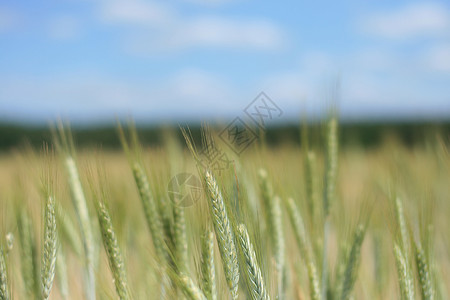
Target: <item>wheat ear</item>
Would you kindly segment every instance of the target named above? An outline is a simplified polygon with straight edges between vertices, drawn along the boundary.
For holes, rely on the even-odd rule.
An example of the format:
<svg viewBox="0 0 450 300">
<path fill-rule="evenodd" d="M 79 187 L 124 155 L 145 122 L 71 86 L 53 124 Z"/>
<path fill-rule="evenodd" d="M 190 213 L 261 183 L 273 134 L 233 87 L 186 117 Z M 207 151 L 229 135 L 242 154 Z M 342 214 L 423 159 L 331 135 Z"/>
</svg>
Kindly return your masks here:
<svg viewBox="0 0 450 300">
<path fill-rule="evenodd" d="M 365 234 L 366 229 L 364 225 L 359 225 L 354 233 L 352 245 L 346 259 L 346 264 L 345 271 L 343 275 L 342 288 L 340 289 L 341 295 L 340 299 L 345 300 L 349 299 L 352 290 L 356 280 L 359 267 L 360 258 L 361 254 L 361 249 Z"/>
<path fill-rule="evenodd" d="M 76 226 L 72 221 L 69 215 L 65 213 L 60 205 L 57 209 L 57 218 L 59 227 L 60 237 L 62 240 L 63 236 L 77 256 L 83 255 L 83 249 L 82 242 L 78 233 Z"/>
<path fill-rule="evenodd" d="M 401 294 L 401 298 L 405 300 L 415 300 L 414 292 L 414 288 L 413 279 L 404 256 L 400 247 L 396 243 L 394 246 L 394 254 L 398 275 L 400 290 Z"/>
<path fill-rule="evenodd" d="M 233 299 L 237 299 L 238 295 L 239 269 L 237 254 L 233 231 L 227 213 L 224 201 L 223 200 L 222 195 L 216 182 L 210 171 L 206 171 L 205 178 L 207 191 L 210 201 L 209 201 L 212 214 L 212 218 L 219 247 L 220 254 L 223 261 L 224 273 Z"/>
<path fill-rule="evenodd" d="M 327 257 L 328 239 L 330 228 L 330 222 L 329 218 L 330 208 L 334 200 L 337 176 L 338 158 L 338 138 L 337 134 L 338 128 L 338 124 L 336 116 L 331 116 L 327 124 L 326 142 L 325 173 L 324 177 L 323 212 L 325 220 L 324 227 L 322 261 L 322 298 L 326 298 L 327 285 L 328 279 L 328 266 Z"/>
<path fill-rule="evenodd" d="M 22 210 L 18 217 L 18 224 L 19 236 L 21 247 L 20 246 L 21 254 L 21 264 L 22 276 L 25 290 L 27 295 L 29 299 L 35 298 L 39 298 L 41 294 L 40 290 L 39 277 L 39 269 L 38 264 L 37 251 L 31 221 L 31 219 L 24 209 Z"/>
<path fill-rule="evenodd" d="M 102 235 L 103 244 L 108 258 L 109 264 L 114 280 L 116 291 L 120 299 L 129 299 L 125 267 L 114 229 L 113 228 L 110 216 L 108 211 L 103 202 L 99 201 L 97 205 L 97 210 L 98 218 Z"/>
<path fill-rule="evenodd" d="M 328 216 L 332 202 L 335 196 L 336 181 L 337 177 L 338 157 L 338 141 L 337 134 L 338 126 L 336 117 L 331 117 L 327 125 L 326 150 L 326 166 L 325 177 L 324 200 L 324 215 Z"/>
<path fill-rule="evenodd" d="M 0 299 L 3 300 L 9 300 L 10 296 L 8 284 L 6 263 L 4 254 L 3 247 L 0 247 Z"/>
<path fill-rule="evenodd" d="M 202 263 L 201 267 L 202 283 L 202 289 L 205 295 L 208 300 L 217 300 L 216 281 L 215 276 L 214 253 L 214 234 L 211 230 L 207 230 L 205 234 L 202 239 Z"/>
<path fill-rule="evenodd" d="M 151 193 L 149 184 L 147 176 L 144 171 L 142 167 L 139 163 L 135 163 L 132 168 L 135 181 L 138 188 L 141 201 L 143 208 L 146 221 L 151 234 L 154 247 L 157 255 L 163 262 L 167 262 L 168 256 L 164 248 L 164 233 L 162 221 L 158 212 L 157 205 Z"/>
<path fill-rule="evenodd" d="M 191 300 L 207 300 L 207 299 L 201 290 L 192 280 L 191 278 L 183 273 L 180 273 L 177 277 L 177 281 L 186 297 L 190 299 Z"/>
<path fill-rule="evenodd" d="M 409 264 L 409 260 L 408 256 L 409 252 L 409 239 L 408 234 L 404 212 L 402 201 L 401 202 L 400 198 L 396 197 L 395 200 L 395 213 L 400 233 L 401 242 L 400 246 L 403 252 L 403 255 L 407 264 Z"/>
<path fill-rule="evenodd" d="M 95 290 L 95 278 L 94 267 L 95 253 L 93 235 L 91 222 L 88 207 L 81 183 L 77 167 L 75 161 L 72 156 L 68 155 L 65 162 L 69 177 L 69 184 L 76 213 L 78 218 L 84 251 L 85 259 L 84 279 L 85 283 L 85 295 L 87 299 L 92 300 L 96 299 Z"/>
<path fill-rule="evenodd" d="M 44 242 L 41 273 L 42 295 L 43 299 L 48 299 L 51 291 L 54 279 L 56 263 L 57 253 L 57 246 L 58 242 L 57 237 L 57 230 L 55 210 L 55 204 L 54 200 L 52 196 L 48 196 L 45 207 L 45 216 L 44 221 L 45 225 L 44 230 Z"/>
<path fill-rule="evenodd" d="M 181 272 L 188 272 L 188 249 L 186 232 L 185 213 L 184 208 L 177 203 L 173 203 L 173 233 L 175 249 L 175 258 L 176 264 L 178 268 Z"/>
<path fill-rule="evenodd" d="M 249 285 L 249 289 L 252 299 L 257 300 L 266 300 L 271 299 L 267 293 L 261 271 L 258 264 L 255 251 L 251 242 L 245 225 L 241 224 L 238 227 L 239 238 L 238 238 L 240 247 L 242 251 L 245 262 L 245 266 L 247 281 Z"/>
<path fill-rule="evenodd" d="M 414 248 L 416 265 L 418 274 L 419 281 L 421 289 L 422 299 L 427 300 L 433 300 L 435 297 L 434 285 L 433 285 L 430 271 L 428 262 L 423 249 L 420 243 L 415 243 Z"/>
</svg>

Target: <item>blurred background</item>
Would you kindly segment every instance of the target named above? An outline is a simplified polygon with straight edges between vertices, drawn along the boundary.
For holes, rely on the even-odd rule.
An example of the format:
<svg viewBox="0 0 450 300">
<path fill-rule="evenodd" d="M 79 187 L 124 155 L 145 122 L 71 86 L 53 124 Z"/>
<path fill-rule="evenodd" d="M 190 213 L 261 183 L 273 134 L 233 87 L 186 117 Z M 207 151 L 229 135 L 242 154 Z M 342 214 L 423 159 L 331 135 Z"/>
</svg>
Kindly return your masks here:
<svg viewBox="0 0 450 300">
<path fill-rule="evenodd" d="M 287 138 L 296 136 L 300 116 L 307 115 L 311 121 L 320 119 L 331 102 L 336 103 L 348 140 L 356 139 L 368 145 L 375 144 L 388 134 L 396 134 L 406 143 L 413 143 L 431 130 L 438 130 L 448 135 L 450 131 L 450 3 L 442 1 L 294 1 L 281 3 L 272 1 L 200 0 L 155 1 L 151 0 L 46 1 L 42 2 L 3 0 L 0 4 L 0 149 L 8 149 L 28 140 L 37 144 L 48 138 L 48 123 L 58 119 L 69 120 L 80 134 L 77 139 L 80 144 L 94 141 L 113 146 L 118 144 L 114 127 L 116 119 L 133 118 L 149 141 L 158 142 L 158 128 L 163 125 L 185 123 L 198 124 L 202 121 L 218 121 L 226 125 L 235 118 L 245 116 L 244 110 L 263 91 L 283 112 L 273 126 L 267 125 L 268 141 L 276 140 L 281 134 Z"/>
</svg>

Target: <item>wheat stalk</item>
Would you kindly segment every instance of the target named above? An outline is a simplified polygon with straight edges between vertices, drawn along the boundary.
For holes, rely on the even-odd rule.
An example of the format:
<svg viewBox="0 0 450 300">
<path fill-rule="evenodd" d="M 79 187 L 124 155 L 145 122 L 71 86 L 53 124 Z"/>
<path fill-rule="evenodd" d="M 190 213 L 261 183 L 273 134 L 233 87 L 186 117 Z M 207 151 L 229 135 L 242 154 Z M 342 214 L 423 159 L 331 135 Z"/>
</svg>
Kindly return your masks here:
<svg viewBox="0 0 450 300">
<path fill-rule="evenodd" d="M 282 219 L 282 212 L 280 203 L 281 201 L 280 197 L 275 196 L 272 201 L 273 201 L 272 206 L 270 209 L 270 218 L 272 221 L 272 227 L 273 231 L 272 238 L 274 242 L 276 268 L 277 270 L 278 293 L 282 298 L 284 294 L 283 280 L 285 261 L 285 244 L 283 228 Z"/>
<path fill-rule="evenodd" d="M 209 201 L 212 214 L 212 218 L 222 260 L 226 279 L 233 299 L 237 299 L 238 295 L 239 269 L 236 248 L 233 231 L 227 213 L 225 205 L 223 200 L 222 195 L 216 182 L 210 171 L 206 171 L 205 176 L 207 191 L 210 201 Z"/>
<path fill-rule="evenodd" d="M 55 204 L 54 200 L 52 196 L 48 196 L 45 207 L 45 216 L 44 221 L 45 225 L 44 230 L 44 241 L 41 273 L 42 295 L 43 299 L 48 299 L 52 288 L 55 272 L 57 253 L 57 245 L 58 241 L 57 236 L 57 230 L 55 210 Z"/>
<path fill-rule="evenodd" d="M 67 299 L 69 296 L 69 291 L 67 273 L 67 269 L 66 258 L 61 248 L 57 253 L 56 270 L 56 274 L 58 279 L 60 294 L 63 299 Z"/>
<path fill-rule="evenodd" d="M 318 201 L 318 194 L 317 196 L 318 186 L 317 165 L 315 152 L 309 151 L 306 156 L 305 167 L 306 189 L 306 193 L 309 212 L 311 219 L 314 220 L 317 214 L 316 209 L 316 204 Z"/>
<path fill-rule="evenodd" d="M 288 213 L 294 232 L 298 247 L 302 256 L 306 263 L 308 273 L 310 289 L 311 299 L 316 300 L 321 300 L 320 286 L 317 271 L 316 264 L 315 264 L 309 239 L 305 229 L 303 220 L 298 208 L 292 198 L 289 198 L 287 202 L 287 207 Z"/>
<path fill-rule="evenodd" d="M 114 280 L 116 291 L 120 299 L 129 299 L 125 267 L 116 236 L 115 231 L 114 231 L 109 213 L 103 202 L 99 201 L 97 205 L 97 210 L 98 218 L 102 235 L 103 244 L 108 258 L 109 264 Z"/>
<path fill-rule="evenodd" d="M 202 289 L 205 295 L 208 300 L 217 300 L 216 281 L 215 275 L 214 254 L 214 234 L 211 230 L 207 230 L 205 234 L 202 239 L 202 262 L 201 266 L 202 284 Z"/>
<path fill-rule="evenodd" d="M 69 244 L 71 248 L 77 256 L 82 256 L 84 250 L 82 246 L 82 242 L 76 228 L 75 224 L 71 220 L 69 215 L 65 214 L 61 206 L 57 207 L 57 217 L 59 228 L 60 233 L 61 231 L 60 238 L 64 237 Z"/>
<path fill-rule="evenodd" d="M 277 279 L 278 293 L 283 296 L 283 277 L 285 258 L 284 251 L 285 253 L 285 244 L 283 230 L 281 205 L 280 204 L 281 200 L 278 196 L 274 196 L 273 188 L 268 179 L 267 172 L 261 169 L 259 172 L 259 178 L 260 182 L 261 194 L 265 206 L 266 218 L 268 229 L 272 243 L 277 273 Z"/>
</svg>

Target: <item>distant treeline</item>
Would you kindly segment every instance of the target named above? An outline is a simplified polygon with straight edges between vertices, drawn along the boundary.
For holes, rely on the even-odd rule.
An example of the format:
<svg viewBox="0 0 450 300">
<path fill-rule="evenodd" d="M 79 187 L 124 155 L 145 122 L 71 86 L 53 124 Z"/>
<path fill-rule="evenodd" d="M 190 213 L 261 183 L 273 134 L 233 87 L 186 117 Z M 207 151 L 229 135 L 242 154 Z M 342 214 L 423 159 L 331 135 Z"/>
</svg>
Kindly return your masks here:
<svg viewBox="0 0 450 300">
<path fill-rule="evenodd" d="M 365 122 L 341 123 L 339 131 L 340 146 L 345 147 L 351 145 L 356 145 L 367 148 L 380 146 L 385 140 L 394 139 L 407 146 L 424 145 L 427 141 L 435 139 L 438 134 L 448 142 L 450 135 L 450 121 L 430 122 L 388 122 L 380 123 L 376 122 L 370 123 Z M 29 145 L 39 148 L 45 143 L 51 143 L 52 137 L 49 127 L 40 127 L 0 123 L 0 152 Z M 120 147 L 116 126 L 111 124 L 106 126 L 86 127 L 72 127 L 72 132 L 77 146 L 82 148 L 89 147 L 98 147 L 114 149 Z M 268 145 L 276 145 L 284 143 L 301 144 L 300 124 L 285 124 L 265 128 L 264 131 L 255 130 L 260 137 L 262 133 Z M 153 126 L 139 126 L 137 129 L 141 142 L 146 145 L 161 145 L 164 140 L 163 136 L 168 130 L 172 130 L 182 142 L 182 137 L 178 126 L 169 127 Z M 308 124 L 308 130 L 312 143 L 319 143 L 323 132 L 321 123 Z M 200 141 L 201 127 L 197 124 L 189 126 L 195 140 Z"/>
</svg>

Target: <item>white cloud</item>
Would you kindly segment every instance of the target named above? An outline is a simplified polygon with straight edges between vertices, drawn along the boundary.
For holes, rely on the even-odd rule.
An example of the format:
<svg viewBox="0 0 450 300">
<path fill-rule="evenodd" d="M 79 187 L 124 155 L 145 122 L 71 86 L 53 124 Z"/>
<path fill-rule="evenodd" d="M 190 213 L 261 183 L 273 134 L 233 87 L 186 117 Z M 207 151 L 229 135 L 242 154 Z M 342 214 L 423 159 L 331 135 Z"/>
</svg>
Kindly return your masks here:
<svg viewBox="0 0 450 300">
<path fill-rule="evenodd" d="M 236 20 L 214 17 L 200 17 L 200 18 L 178 23 L 165 34 L 163 39 L 159 44 L 168 49 L 180 49 L 196 47 L 215 47 L 234 48 L 246 50 L 247 49 L 272 49 L 280 47 L 283 43 L 281 31 L 271 23 L 263 21 L 241 20 Z"/>
<path fill-rule="evenodd" d="M 153 1 L 131 0 L 113 0 L 111 1 L 102 1 L 100 5 L 100 16 L 103 21 L 116 24 L 127 24 L 143 26 L 152 25 L 162 25 L 172 21 L 174 17 L 174 12 L 167 6 L 158 2 Z"/>
<path fill-rule="evenodd" d="M 363 20 L 363 27 L 368 33 L 387 38 L 396 39 L 407 39 L 421 37 L 436 36 L 446 34 L 450 31 L 450 12 L 445 6 L 435 3 L 411 4 L 399 10 L 392 12 L 379 13 L 368 17 Z"/>
<path fill-rule="evenodd" d="M 134 53 L 141 54 L 153 53 L 157 51 L 176 51 L 200 47 L 212 47 L 229 48 L 243 50 L 249 49 L 254 50 L 260 49 L 265 50 L 270 50 L 282 47 L 285 39 L 281 29 L 270 21 L 258 19 L 237 19 L 229 17 L 200 15 L 194 16 L 186 16 L 166 5 L 150 1 L 133 0 L 129 1 L 121 0 L 100 2 L 100 18 L 105 23 L 119 25 L 130 25 L 124 39 L 125 48 Z"/>
<path fill-rule="evenodd" d="M 286 71 L 266 77 L 262 82 L 261 88 L 267 93 L 273 97 L 279 99 L 292 99 L 298 98 L 298 99 L 306 97 L 311 91 L 309 85 L 310 81 L 306 78 L 304 73 L 297 71 Z"/>
<path fill-rule="evenodd" d="M 48 27 L 48 31 L 51 38 L 58 40 L 72 40 L 77 38 L 81 35 L 82 31 L 82 25 L 80 21 L 76 18 L 72 16 L 63 15 L 55 18 L 50 21 Z"/>
<path fill-rule="evenodd" d="M 313 114 L 326 111 L 333 95 L 330 86 L 338 79 L 341 83 L 341 89 L 337 96 L 339 108 L 342 114 L 348 117 L 381 116 L 390 112 L 390 117 L 419 116 L 444 116 L 449 113 L 450 88 L 442 83 L 448 76 L 450 69 L 450 44 L 442 44 L 433 48 L 427 53 L 417 52 L 406 57 L 398 53 L 380 49 L 373 49 L 356 51 L 340 57 L 332 56 L 320 52 L 304 54 L 299 60 L 300 64 L 295 66 L 290 70 L 281 70 L 263 78 L 258 84 L 280 107 L 284 108 L 295 117 L 303 108 Z M 441 78 L 437 82 L 430 80 L 430 74 L 434 78 Z M 339 66 L 335 65 L 337 61 L 341 62 Z"/>
<path fill-rule="evenodd" d="M 330 92 L 328 88 L 330 82 L 333 83 L 338 79 L 335 75 L 338 70 L 333 60 L 333 57 L 326 53 L 322 52 L 309 52 L 302 55 L 299 60 L 299 64 L 290 70 L 281 70 L 263 78 L 258 83 L 258 88 L 266 92 L 269 96 L 285 113 L 285 118 L 298 118 L 302 111 L 306 110 L 311 115 L 315 115 L 325 111 L 327 107 L 327 103 L 332 100 L 329 96 Z"/>
<path fill-rule="evenodd" d="M 425 63 L 428 65 L 431 70 L 436 71 L 449 72 L 450 74 L 450 43 L 446 44 L 444 44 L 435 46 L 430 49 L 426 55 L 425 59 Z"/>
<path fill-rule="evenodd" d="M 387 51 L 383 49 L 370 48 L 368 49 L 363 49 L 356 53 L 351 56 L 351 63 L 354 67 L 358 67 L 360 69 L 364 69 L 369 72 L 374 72 L 381 71 L 392 70 L 393 67 L 398 65 L 401 59 L 391 51 Z"/>
<path fill-rule="evenodd" d="M 183 98 L 204 100 L 218 98 L 216 97 L 226 98 L 229 88 L 224 84 L 225 80 L 218 78 L 218 76 L 204 71 L 192 69 L 184 70 L 177 73 L 170 81 L 167 87 L 169 89 L 176 87 L 177 97 L 181 97 Z"/>
</svg>

